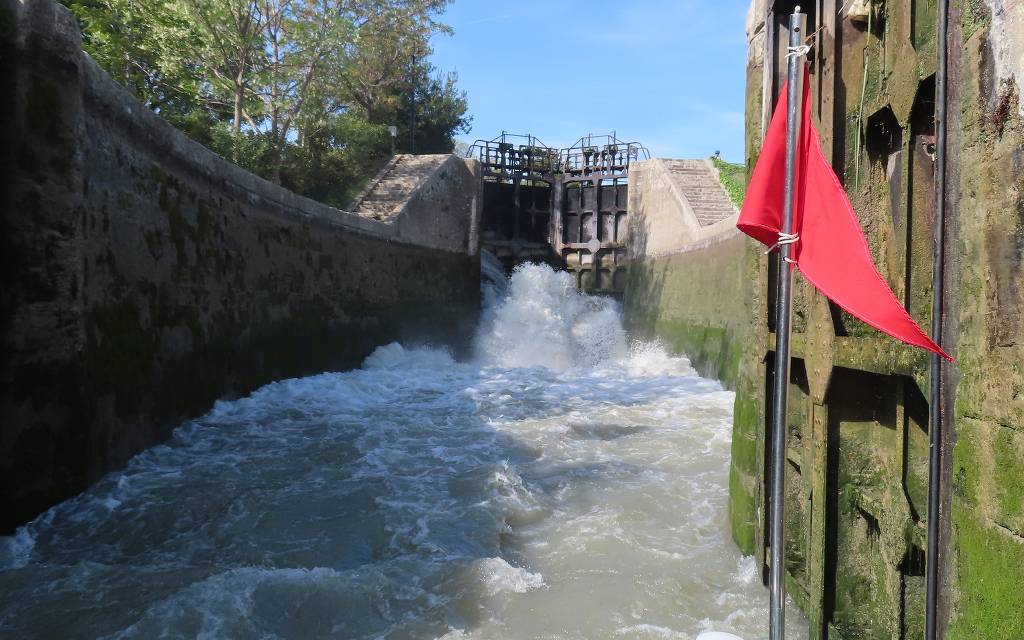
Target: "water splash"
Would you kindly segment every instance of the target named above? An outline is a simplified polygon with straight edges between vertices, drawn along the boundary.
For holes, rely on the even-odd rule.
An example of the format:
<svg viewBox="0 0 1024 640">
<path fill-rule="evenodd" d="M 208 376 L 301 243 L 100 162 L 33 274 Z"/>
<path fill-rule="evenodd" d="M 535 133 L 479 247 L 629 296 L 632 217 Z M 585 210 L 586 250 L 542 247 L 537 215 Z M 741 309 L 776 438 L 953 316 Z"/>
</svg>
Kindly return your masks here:
<svg viewBox="0 0 1024 640">
<path fill-rule="evenodd" d="M 388 345 L 377 349 L 359 370 L 274 382 L 237 401 L 219 402 L 208 414 L 179 428 L 167 444 L 149 449 L 78 497 L 56 506 L 0 545 L 0 626 L 10 638 L 116 638 L 691 638 L 711 628 L 762 638 L 767 602 L 754 561 L 740 558 L 728 538 L 727 495 L 732 395 L 656 345 L 627 345 L 614 300 L 579 295 L 568 276 L 537 265 L 519 268 L 481 328 L 475 361 L 459 363 L 446 350 Z"/>
<path fill-rule="evenodd" d="M 505 297 L 508 287 L 508 279 L 506 275 L 504 265 L 491 252 L 482 249 L 480 253 L 481 271 L 481 292 L 485 309 L 493 308 L 497 302 Z"/>
<path fill-rule="evenodd" d="M 626 337 L 621 322 L 617 303 L 610 298 L 590 296 L 579 293 L 570 274 L 556 271 L 545 265 L 527 263 L 518 266 L 512 275 L 506 296 L 498 302 L 492 313 L 485 318 L 477 343 L 478 358 L 485 363 L 513 367 L 543 366 L 555 370 L 564 370 L 573 366 L 598 365 L 626 356 Z"/>
</svg>

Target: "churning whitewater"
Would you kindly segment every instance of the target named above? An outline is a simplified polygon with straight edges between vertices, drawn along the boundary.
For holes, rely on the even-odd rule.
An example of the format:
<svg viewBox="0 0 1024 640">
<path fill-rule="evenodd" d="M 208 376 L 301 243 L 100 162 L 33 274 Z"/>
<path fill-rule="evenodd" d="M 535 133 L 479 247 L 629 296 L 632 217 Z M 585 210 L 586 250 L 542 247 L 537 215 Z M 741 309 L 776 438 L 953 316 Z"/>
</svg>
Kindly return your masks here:
<svg viewBox="0 0 1024 640">
<path fill-rule="evenodd" d="M 240 400 L 219 402 L 210 413 L 179 428 L 169 442 L 135 457 L 123 472 L 109 475 L 87 492 L 50 510 L 0 544 L 0 636 L 13 638 L 436 638 L 453 639 L 614 638 L 691 638 L 708 629 L 731 631 L 751 640 L 765 636 L 767 598 L 754 560 L 741 557 L 729 540 L 727 517 L 728 462 L 733 394 L 694 373 L 686 359 L 671 357 L 653 344 L 628 345 L 615 301 L 578 294 L 569 275 L 528 264 L 518 269 L 504 292 L 495 292 L 481 322 L 474 362 L 456 362 L 444 350 L 387 345 L 376 350 L 359 370 L 275 382 Z"/>
</svg>

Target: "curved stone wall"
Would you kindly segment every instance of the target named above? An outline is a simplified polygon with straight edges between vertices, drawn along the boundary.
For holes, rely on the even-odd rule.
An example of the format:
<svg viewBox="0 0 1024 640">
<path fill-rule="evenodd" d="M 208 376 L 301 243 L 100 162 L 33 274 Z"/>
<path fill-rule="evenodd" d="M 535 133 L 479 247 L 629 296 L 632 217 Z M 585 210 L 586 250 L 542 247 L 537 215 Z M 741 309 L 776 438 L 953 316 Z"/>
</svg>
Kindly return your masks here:
<svg viewBox="0 0 1024 640">
<path fill-rule="evenodd" d="M 0 0 L 0 243 L 0 376 L 0 533 L 7 532 L 55 502 L 71 496 L 142 449 L 164 440 L 178 423 L 201 414 L 219 397 L 243 394 L 272 380 L 357 365 L 375 346 L 397 339 L 466 346 L 479 308 L 479 264 L 474 236 L 478 182 L 473 164 L 454 158 L 439 164 L 439 175 L 390 224 L 343 213 L 296 195 L 244 171 L 196 144 L 134 100 L 82 53 L 78 27 L 70 13 L 50 0 Z"/>
</svg>

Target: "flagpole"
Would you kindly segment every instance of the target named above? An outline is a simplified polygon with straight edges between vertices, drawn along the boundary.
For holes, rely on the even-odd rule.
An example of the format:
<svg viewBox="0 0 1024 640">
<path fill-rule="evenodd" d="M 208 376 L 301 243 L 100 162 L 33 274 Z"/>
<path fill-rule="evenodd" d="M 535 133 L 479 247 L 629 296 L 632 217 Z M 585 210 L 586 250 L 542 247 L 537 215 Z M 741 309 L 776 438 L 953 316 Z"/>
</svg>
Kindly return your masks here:
<svg viewBox="0 0 1024 640">
<path fill-rule="evenodd" d="M 944 247 L 947 121 L 946 117 L 947 59 L 948 1 L 940 0 L 938 6 L 937 42 L 939 43 L 936 77 L 936 114 L 935 197 L 933 275 L 932 339 L 937 344 L 942 345 Z M 931 357 L 929 414 L 929 436 L 930 440 L 928 508 L 927 513 L 926 595 L 925 640 L 936 640 L 938 623 L 939 555 L 940 518 L 941 514 L 940 493 L 942 428 L 941 385 L 942 357 L 933 353 Z"/>
<path fill-rule="evenodd" d="M 790 17 L 789 27 L 787 136 L 785 193 L 782 226 L 780 233 L 776 317 L 776 339 L 773 399 L 770 495 L 770 572 L 769 577 L 770 599 L 770 640 L 785 640 L 785 574 L 784 507 L 788 390 L 790 374 L 790 343 L 792 308 L 792 286 L 791 251 L 794 241 L 792 234 L 796 179 L 797 147 L 800 134 L 803 89 L 804 37 L 806 18 L 798 5 Z"/>
</svg>

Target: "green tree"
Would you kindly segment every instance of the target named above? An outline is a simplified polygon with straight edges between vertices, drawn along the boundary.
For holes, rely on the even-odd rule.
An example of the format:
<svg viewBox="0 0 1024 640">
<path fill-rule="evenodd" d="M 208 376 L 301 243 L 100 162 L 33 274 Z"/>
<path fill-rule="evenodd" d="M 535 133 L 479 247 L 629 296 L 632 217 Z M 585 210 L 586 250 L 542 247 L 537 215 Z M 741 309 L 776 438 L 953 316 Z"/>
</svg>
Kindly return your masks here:
<svg viewBox="0 0 1024 640">
<path fill-rule="evenodd" d="M 290 0 L 269 1 L 249 0 L 170 0 L 165 3 L 155 0 L 149 3 L 153 9 L 152 16 L 159 29 L 154 29 L 153 40 L 159 52 L 161 67 L 166 68 L 190 68 L 194 70 L 200 87 L 199 98 L 212 104 L 230 103 L 232 108 L 231 126 L 234 133 L 240 133 L 244 119 L 254 131 L 260 128 L 251 114 L 252 107 L 259 106 L 255 99 L 266 56 L 266 42 L 272 26 L 280 21 L 290 5 Z"/>
<path fill-rule="evenodd" d="M 165 64 L 162 54 L 161 46 L 168 16 L 162 12 L 162 5 L 144 0 L 65 0 L 65 4 L 74 12 L 83 28 L 83 47 L 101 66 L 145 105 L 172 121 L 190 114 L 203 106 L 195 81 L 195 77 L 190 68 Z"/>
<path fill-rule="evenodd" d="M 338 94 L 345 95 L 361 109 L 370 122 L 381 122 L 382 116 L 398 108 L 401 103 L 395 96 L 396 90 L 407 85 L 422 65 L 421 61 L 430 53 L 429 39 L 439 33 L 450 33 L 451 29 L 434 18 L 451 0 L 379 0 L 365 3 L 356 23 L 357 29 L 355 36 L 346 46 L 337 50 L 335 77 L 340 84 Z"/>
<path fill-rule="evenodd" d="M 444 74 L 424 75 L 422 81 L 418 82 L 410 95 L 416 100 L 411 106 L 415 108 L 415 150 L 419 153 L 451 153 L 455 146 L 455 137 L 460 133 L 468 133 L 471 127 L 472 118 L 468 115 L 468 101 L 466 93 L 457 88 L 457 75 L 452 72 Z"/>
<path fill-rule="evenodd" d="M 85 49 L 138 98 L 194 138 L 246 168 L 300 192 L 337 204 L 385 161 L 391 144 L 385 126 L 398 123 L 407 139 L 411 105 L 416 104 L 416 149 L 422 152 L 451 150 L 455 133 L 468 130 L 467 97 L 457 88 L 455 76 L 439 74 L 425 61 L 432 37 L 451 30 L 437 19 L 450 0 L 62 0 L 76 13 L 83 27 Z"/>
</svg>

